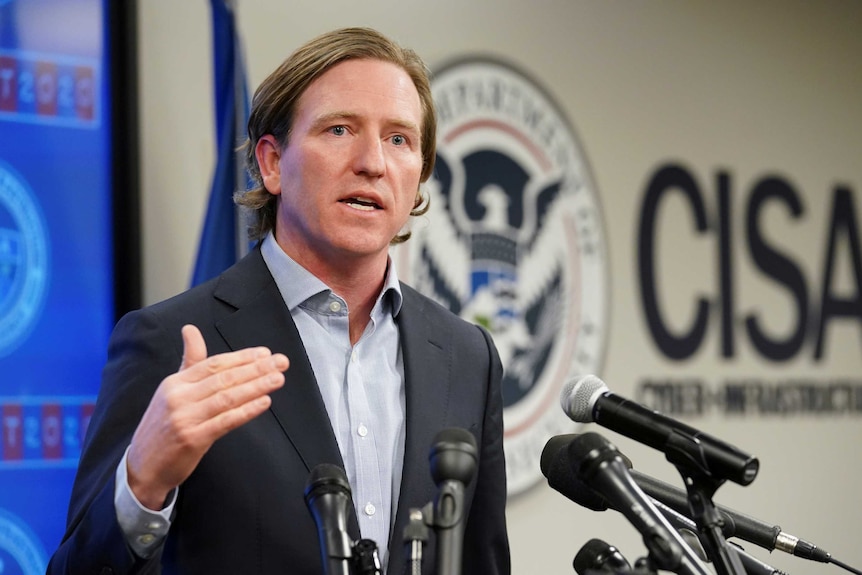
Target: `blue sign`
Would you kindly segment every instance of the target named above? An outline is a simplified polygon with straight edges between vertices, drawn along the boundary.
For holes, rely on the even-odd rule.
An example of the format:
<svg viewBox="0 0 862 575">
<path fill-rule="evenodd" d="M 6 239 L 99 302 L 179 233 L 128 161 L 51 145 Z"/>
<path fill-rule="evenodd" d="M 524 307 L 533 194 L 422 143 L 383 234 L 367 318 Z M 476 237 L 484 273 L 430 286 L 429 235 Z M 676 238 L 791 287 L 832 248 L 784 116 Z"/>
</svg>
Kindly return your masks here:
<svg viewBox="0 0 862 575">
<path fill-rule="evenodd" d="M 0 575 L 45 573 L 48 558 L 62 538 L 71 487 L 88 421 L 93 410 L 114 313 L 111 144 L 108 67 L 106 63 L 106 16 L 102 0 L 13 0 L 0 3 L 0 375 Z"/>
</svg>

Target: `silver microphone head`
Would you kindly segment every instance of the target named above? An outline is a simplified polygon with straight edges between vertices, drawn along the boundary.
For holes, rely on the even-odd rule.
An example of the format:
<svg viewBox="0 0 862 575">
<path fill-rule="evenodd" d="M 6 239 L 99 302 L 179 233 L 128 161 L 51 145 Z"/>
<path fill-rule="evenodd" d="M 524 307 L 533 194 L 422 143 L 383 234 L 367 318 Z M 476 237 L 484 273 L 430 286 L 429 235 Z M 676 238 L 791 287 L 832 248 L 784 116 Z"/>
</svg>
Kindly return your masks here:
<svg viewBox="0 0 862 575">
<path fill-rule="evenodd" d="M 609 390 L 607 386 L 601 379 L 594 375 L 585 375 L 575 379 L 569 380 L 564 386 L 560 397 L 561 405 L 564 412 L 571 419 L 576 422 L 583 423 L 593 422 L 593 408 L 599 396 Z"/>
</svg>

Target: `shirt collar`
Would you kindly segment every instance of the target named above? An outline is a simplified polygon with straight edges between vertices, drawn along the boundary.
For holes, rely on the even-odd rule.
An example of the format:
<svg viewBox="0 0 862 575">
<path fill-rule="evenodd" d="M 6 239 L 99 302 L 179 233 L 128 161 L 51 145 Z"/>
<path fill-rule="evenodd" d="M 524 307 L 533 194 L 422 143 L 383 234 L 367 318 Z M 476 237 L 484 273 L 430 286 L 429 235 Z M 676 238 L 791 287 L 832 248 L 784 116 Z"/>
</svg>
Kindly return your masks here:
<svg viewBox="0 0 862 575">
<path fill-rule="evenodd" d="M 284 302 L 291 311 L 311 298 L 322 293 L 333 293 L 331 288 L 287 255 L 281 248 L 270 231 L 262 243 L 261 248 L 263 258 L 276 283 Z M 393 318 L 397 316 L 401 309 L 403 298 L 394 263 L 389 256 L 387 264 L 387 271 L 382 290 L 376 301 L 375 308 L 388 303 Z"/>
</svg>

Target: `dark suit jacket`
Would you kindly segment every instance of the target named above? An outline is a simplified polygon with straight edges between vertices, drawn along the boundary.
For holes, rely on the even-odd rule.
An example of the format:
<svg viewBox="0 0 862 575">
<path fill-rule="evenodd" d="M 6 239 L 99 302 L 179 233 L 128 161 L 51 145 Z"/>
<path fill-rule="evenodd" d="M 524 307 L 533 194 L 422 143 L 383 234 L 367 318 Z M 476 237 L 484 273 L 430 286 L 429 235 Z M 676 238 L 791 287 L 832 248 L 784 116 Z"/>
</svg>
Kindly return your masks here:
<svg viewBox="0 0 862 575">
<path fill-rule="evenodd" d="M 319 574 L 322 570 L 316 527 L 302 496 L 310 470 L 323 461 L 344 466 L 311 366 L 295 326 L 258 249 L 216 279 L 166 301 L 127 315 L 114 328 L 96 409 L 91 421 L 71 498 L 66 535 L 49 564 L 48 573 L 164 573 L 225 574 Z M 400 498 L 390 542 L 389 574 L 401 573 L 404 563 L 402 535 L 410 509 L 425 506 L 438 491 L 429 473 L 428 452 L 436 433 L 444 427 L 462 427 L 474 433 L 479 447 L 479 468 L 465 495 L 469 512 L 464 541 L 464 575 L 509 573 L 509 553 L 504 512 L 506 494 L 500 385 L 502 367 L 495 348 L 486 331 L 468 323 L 403 284 L 403 306 L 398 317 L 406 379 L 406 442 Z M 147 562 L 135 557 L 126 544 L 113 508 L 114 472 L 160 380 L 179 369 L 183 349 L 180 328 L 189 322 L 202 331 L 210 354 L 262 345 L 288 356 L 291 363 L 284 387 L 272 394 L 272 409 L 217 441 L 179 491 L 174 521 L 162 551 Z M 434 533 L 425 552 L 424 573 L 434 573 Z M 351 509 L 351 538 L 359 538 L 356 519 Z"/>
</svg>

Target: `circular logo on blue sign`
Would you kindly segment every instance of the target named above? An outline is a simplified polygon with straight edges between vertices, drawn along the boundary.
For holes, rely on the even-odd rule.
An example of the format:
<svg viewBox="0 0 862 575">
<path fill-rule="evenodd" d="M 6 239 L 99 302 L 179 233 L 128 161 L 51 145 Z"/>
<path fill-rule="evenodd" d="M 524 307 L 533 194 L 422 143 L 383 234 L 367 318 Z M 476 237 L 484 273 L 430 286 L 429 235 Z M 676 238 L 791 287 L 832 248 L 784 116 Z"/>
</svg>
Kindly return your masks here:
<svg viewBox="0 0 862 575">
<path fill-rule="evenodd" d="M 7 355 L 24 341 L 30 333 L 41 313 L 47 289 L 49 266 L 49 257 L 47 228 L 34 194 L 19 175 L 9 166 L 0 161 L 0 357 Z"/>
<path fill-rule="evenodd" d="M 0 573 L 20 573 L 24 575 L 40 575 L 45 573 L 47 566 L 47 559 L 46 554 L 38 538 L 27 525 L 16 516 L 0 508 Z M 10 565 L 6 561 L 15 562 Z"/>
</svg>

